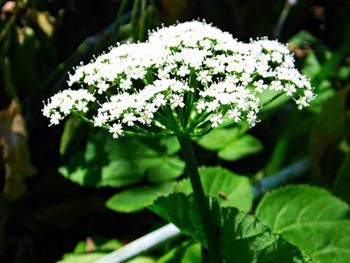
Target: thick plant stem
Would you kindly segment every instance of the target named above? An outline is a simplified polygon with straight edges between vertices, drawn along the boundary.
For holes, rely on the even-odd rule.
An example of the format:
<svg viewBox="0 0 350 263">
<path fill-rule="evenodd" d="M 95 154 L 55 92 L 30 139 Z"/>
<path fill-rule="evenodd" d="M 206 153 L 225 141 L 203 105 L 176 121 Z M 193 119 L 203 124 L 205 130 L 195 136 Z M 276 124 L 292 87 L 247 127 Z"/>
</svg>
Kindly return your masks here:
<svg viewBox="0 0 350 263">
<path fill-rule="evenodd" d="M 210 258 L 210 263 L 222 263 L 221 254 L 220 254 L 218 238 L 215 229 L 212 217 L 209 209 L 209 205 L 208 200 L 205 195 L 203 189 L 200 179 L 196 160 L 192 146 L 191 140 L 188 135 L 184 134 L 177 135 L 177 137 L 181 147 L 186 164 L 187 171 L 193 190 L 195 200 L 198 210 L 201 221 L 207 241 Z"/>
</svg>

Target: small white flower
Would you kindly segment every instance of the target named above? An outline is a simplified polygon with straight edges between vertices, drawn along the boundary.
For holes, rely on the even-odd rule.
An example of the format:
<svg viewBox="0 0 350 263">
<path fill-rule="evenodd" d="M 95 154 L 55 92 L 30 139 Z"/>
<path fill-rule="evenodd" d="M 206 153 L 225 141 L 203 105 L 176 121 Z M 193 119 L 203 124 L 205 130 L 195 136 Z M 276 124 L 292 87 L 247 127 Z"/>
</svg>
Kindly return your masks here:
<svg viewBox="0 0 350 263">
<path fill-rule="evenodd" d="M 93 120 L 94 120 L 94 125 L 95 127 L 99 127 L 106 124 L 106 123 L 109 119 L 108 115 L 105 113 L 101 113 L 96 116 L 95 116 Z"/>
<path fill-rule="evenodd" d="M 237 83 L 240 81 L 238 77 L 235 75 L 229 75 L 226 77 L 226 81 L 229 82 L 236 84 Z"/>
<path fill-rule="evenodd" d="M 123 79 L 121 80 L 119 85 L 122 90 L 129 90 L 132 86 L 132 82 L 128 77 L 127 79 Z"/>
<path fill-rule="evenodd" d="M 197 101 L 197 106 L 196 107 L 198 112 L 201 113 L 203 110 L 207 109 L 205 108 L 207 107 L 205 102 L 203 101 L 199 101 L 198 103 Z"/>
<path fill-rule="evenodd" d="M 141 114 L 140 112 L 140 117 L 138 119 L 139 122 L 146 125 L 150 125 L 154 116 L 153 113 L 146 112 L 142 112 Z"/>
<path fill-rule="evenodd" d="M 294 92 L 295 94 L 296 90 L 296 89 L 294 84 L 287 83 L 285 86 L 284 91 L 285 91 L 287 96 L 292 96 Z"/>
<path fill-rule="evenodd" d="M 298 106 L 298 109 L 302 109 L 304 107 L 310 106 L 309 105 L 307 101 L 307 98 L 305 97 L 301 97 L 295 101 Z"/>
<path fill-rule="evenodd" d="M 168 70 L 166 69 L 160 69 L 159 68 L 158 73 L 157 75 L 159 79 L 169 79 L 170 75 Z"/>
<path fill-rule="evenodd" d="M 158 107 L 166 105 L 166 103 L 165 96 L 162 94 L 157 94 L 154 99 L 154 103 L 156 107 Z"/>
<path fill-rule="evenodd" d="M 243 85 L 247 85 L 250 81 L 251 83 L 252 78 L 251 78 L 250 74 L 246 73 L 243 73 L 240 78 L 240 82 L 241 81 Z"/>
<path fill-rule="evenodd" d="M 282 54 L 276 51 L 271 54 L 271 59 L 272 61 L 277 63 L 281 63 L 283 58 Z"/>
<path fill-rule="evenodd" d="M 314 98 L 315 100 L 315 94 L 310 90 L 305 90 L 304 95 L 307 103 L 310 103 Z"/>
<path fill-rule="evenodd" d="M 183 101 L 183 97 L 175 94 L 173 94 L 170 100 L 170 104 L 172 108 L 174 108 L 178 107 L 183 108 L 185 105 Z"/>
<path fill-rule="evenodd" d="M 208 74 L 210 73 L 206 70 L 202 71 L 201 70 L 198 74 L 197 78 L 195 78 L 203 84 L 208 83 L 206 82 L 211 82 L 211 78 L 213 78 Z"/>
<path fill-rule="evenodd" d="M 113 138 L 118 138 L 122 136 L 123 136 L 123 132 L 122 125 L 119 123 L 115 123 L 112 125 L 113 126 L 109 128 L 109 132 L 112 133 Z"/>
<path fill-rule="evenodd" d="M 241 119 L 241 112 L 237 110 L 239 109 L 235 108 L 228 111 L 228 116 L 229 118 L 234 120 L 235 122 L 239 122 Z"/>
<path fill-rule="evenodd" d="M 98 93 L 101 94 L 105 92 L 109 87 L 109 86 L 106 82 L 102 81 L 101 81 L 97 83 L 96 86 L 98 89 Z"/>
<path fill-rule="evenodd" d="M 264 83 L 264 82 L 261 78 L 260 80 L 253 82 L 253 86 L 255 86 L 255 91 L 259 93 L 261 93 L 266 89 L 269 87 L 265 84 Z"/>
<path fill-rule="evenodd" d="M 123 117 L 123 118 L 122 122 L 125 123 L 129 126 L 133 126 L 135 121 L 137 120 L 136 116 L 132 113 L 125 113 Z"/>
<path fill-rule="evenodd" d="M 271 89 L 275 91 L 279 91 L 283 90 L 283 87 L 281 81 L 277 80 L 273 80 L 271 83 Z"/>
<path fill-rule="evenodd" d="M 180 77 L 184 77 L 190 73 L 190 71 L 187 66 L 183 65 L 178 69 L 177 73 Z"/>
<path fill-rule="evenodd" d="M 218 101 L 219 100 L 213 100 L 215 101 L 208 102 L 207 105 L 207 111 L 210 112 L 216 111 L 219 107 L 220 105 Z"/>
<path fill-rule="evenodd" d="M 50 117 L 51 118 L 50 123 L 52 125 L 58 125 L 60 120 L 62 119 L 62 117 L 58 112 L 54 112 Z"/>
<path fill-rule="evenodd" d="M 256 113 L 253 111 L 252 111 L 248 113 L 247 118 L 248 123 L 250 127 L 254 127 L 256 123 L 257 119 Z"/>
<path fill-rule="evenodd" d="M 221 114 L 213 114 L 210 118 L 209 120 L 212 122 L 211 127 L 214 128 L 218 127 L 219 125 L 223 123 L 223 118 L 222 120 L 223 115 Z"/>
</svg>

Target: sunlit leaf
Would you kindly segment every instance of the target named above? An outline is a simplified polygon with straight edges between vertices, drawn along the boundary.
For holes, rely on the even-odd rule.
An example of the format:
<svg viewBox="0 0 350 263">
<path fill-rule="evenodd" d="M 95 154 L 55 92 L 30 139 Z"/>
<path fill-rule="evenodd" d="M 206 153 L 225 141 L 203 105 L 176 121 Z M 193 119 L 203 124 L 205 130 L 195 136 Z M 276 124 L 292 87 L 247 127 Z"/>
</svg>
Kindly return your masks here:
<svg viewBox="0 0 350 263">
<path fill-rule="evenodd" d="M 134 212 L 140 210 L 151 204 L 159 197 L 166 194 L 170 193 L 173 187 L 173 183 L 169 182 L 170 183 L 165 183 L 158 185 L 146 185 L 127 189 L 116 194 L 107 200 L 106 206 L 111 209 L 118 212 L 127 212 L 125 213 Z"/>
<path fill-rule="evenodd" d="M 350 212 L 348 205 L 340 200 L 334 197 L 327 191 L 320 188 L 305 186 L 290 186 L 272 192 L 266 195 L 260 203 L 256 212 L 257 217 L 275 233 L 278 233 L 288 241 L 296 245 L 318 262 L 325 263 L 337 262 L 338 263 L 347 263 L 350 257 L 350 222 L 349 218 Z"/>
<path fill-rule="evenodd" d="M 135 258 L 130 260 L 126 261 L 126 263 L 154 263 L 155 261 L 152 257 L 148 256 L 139 256 Z"/>
<path fill-rule="evenodd" d="M 212 216 L 217 223 L 216 227 L 220 233 L 218 237 L 219 247 L 226 262 L 245 263 L 249 262 L 251 263 L 270 262 L 268 263 L 308 262 L 301 254 L 300 250 L 286 241 L 280 236 L 271 232 L 268 228 L 257 220 L 254 216 L 241 212 L 234 208 L 219 208 L 212 200 L 211 205 Z M 192 196 L 189 197 L 181 193 L 177 193 L 168 196 L 159 198 L 150 208 L 155 212 L 166 220 L 173 223 L 181 229 L 185 234 L 202 243 L 202 245 L 207 246 L 201 222 L 198 216 L 197 209 Z"/>
<path fill-rule="evenodd" d="M 143 179 L 157 183 L 165 182 L 176 178 L 182 174 L 184 169 L 184 162 L 174 155 L 169 155 L 168 152 L 167 144 L 162 143 L 158 140 L 152 139 L 143 140 L 129 137 L 125 138 L 114 139 L 108 134 L 102 133 L 93 134 L 88 141 L 85 151 L 79 152 L 72 157 L 70 161 L 59 168 L 60 173 L 69 179 L 79 184 L 87 186 L 105 186 L 120 187 L 133 184 Z M 174 146 L 171 146 L 171 152 L 174 152 Z"/>
<path fill-rule="evenodd" d="M 200 167 L 199 170 L 201 180 L 205 194 L 211 197 L 215 197 L 218 201 L 221 207 L 235 207 L 241 210 L 245 211 L 249 211 L 252 205 L 253 199 L 253 195 L 251 185 L 248 178 L 244 176 L 240 176 L 226 169 L 219 167 Z M 185 179 L 177 185 L 177 190 L 181 191 L 188 195 L 192 193 L 192 188 L 189 179 Z"/>
<path fill-rule="evenodd" d="M 240 129 L 238 128 L 227 128 L 223 129 L 215 129 L 206 135 L 201 137 L 197 142 L 200 145 L 204 148 L 210 150 L 219 150 L 223 149 L 226 145 L 235 140 L 239 137 L 240 133 Z"/>
<path fill-rule="evenodd" d="M 103 252 L 89 252 L 91 253 L 77 254 L 68 254 L 64 255 L 63 259 L 60 260 L 55 263 L 92 263 L 94 262 L 101 257 L 107 254 Z"/>
<path fill-rule="evenodd" d="M 180 262 L 183 263 L 201 263 L 202 261 L 202 249 L 199 243 L 195 243 L 190 246 L 185 250 Z"/>
<path fill-rule="evenodd" d="M 241 134 L 240 128 L 225 128 L 214 130 L 201 138 L 196 142 L 204 148 L 210 150 L 218 151 L 218 155 L 221 159 L 229 161 L 235 161 L 250 155 L 257 153 L 261 151 L 263 147 L 262 143 L 256 138 L 249 134 Z"/>
</svg>

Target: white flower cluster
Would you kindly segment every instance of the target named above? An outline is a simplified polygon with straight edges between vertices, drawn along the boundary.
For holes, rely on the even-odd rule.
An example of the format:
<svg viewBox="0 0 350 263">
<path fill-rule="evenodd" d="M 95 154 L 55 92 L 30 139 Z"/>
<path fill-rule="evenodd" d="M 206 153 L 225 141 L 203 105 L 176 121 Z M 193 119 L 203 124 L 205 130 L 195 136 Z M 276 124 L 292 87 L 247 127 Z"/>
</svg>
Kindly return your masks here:
<svg viewBox="0 0 350 263">
<path fill-rule="evenodd" d="M 51 97 L 47 105 L 45 105 L 43 111 L 43 115 L 50 118 L 50 125 L 55 125 L 59 124 L 59 121 L 63 119 L 73 111 L 84 113 L 88 112 L 88 103 L 96 100 L 94 96 L 85 89 L 75 90 L 68 89 L 58 93 Z"/>
<path fill-rule="evenodd" d="M 309 81 L 295 68 L 293 56 L 285 45 L 265 38 L 245 43 L 235 40 L 230 34 L 203 22 L 192 21 L 158 29 L 150 33 L 148 43 L 122 44 L 112 48 L 109 52 L 98 57 L 89 64 L 77 67 L 74 73 L 69 76 L 68 86 L 78 83 L 89 88 L 90 93 L 83 89 L 74 91 L 69 89 L 53 96 L 44 108 L 44 115 L 51 119 L 51 124 L 56 124 L 71 111 L 87 112 L 89 103 L 95 104 L 90 115 L 95 126 L 106 126 L 116 138 L 127 132 L 161 132 L 170 129 L 173 133 L 186 132 L 190 134 L 200 134 L 200 131 L 207 131 L 218 126 L 228 119 L 238 122 L 245 120 L 251 127 L 255 125 L 260 105 L 259 94 L 267 90 L 283 93 L 293 98 L 300 109 L 308 105 L 315 96 Z"/>
</svg>

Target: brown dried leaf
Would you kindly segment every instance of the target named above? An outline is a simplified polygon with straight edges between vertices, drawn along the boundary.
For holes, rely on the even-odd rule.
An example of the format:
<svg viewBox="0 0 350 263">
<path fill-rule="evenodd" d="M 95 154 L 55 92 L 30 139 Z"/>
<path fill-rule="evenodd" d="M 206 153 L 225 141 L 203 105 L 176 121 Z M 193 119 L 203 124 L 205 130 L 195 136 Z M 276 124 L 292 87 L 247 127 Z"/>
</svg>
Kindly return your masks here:
<svg viewBox="0 0 350 263">
<path fill-rule="evenodd" d="M 2 152 L 2 158 L 5 169 L 5 185 L 3 191 L 4 198 L 8 201 L 12 201 L 18 198 L 25 193 L 26 187 L 24 179 L 36 173 L 36 169 L 31 165 L 29 153 L 27 145 L 27 137 L 24 120 L 21 114 L 21 108 L 18 102 L 13 101 L 7 109 L 0 112 L 0 145 Z"/>
</svg>

